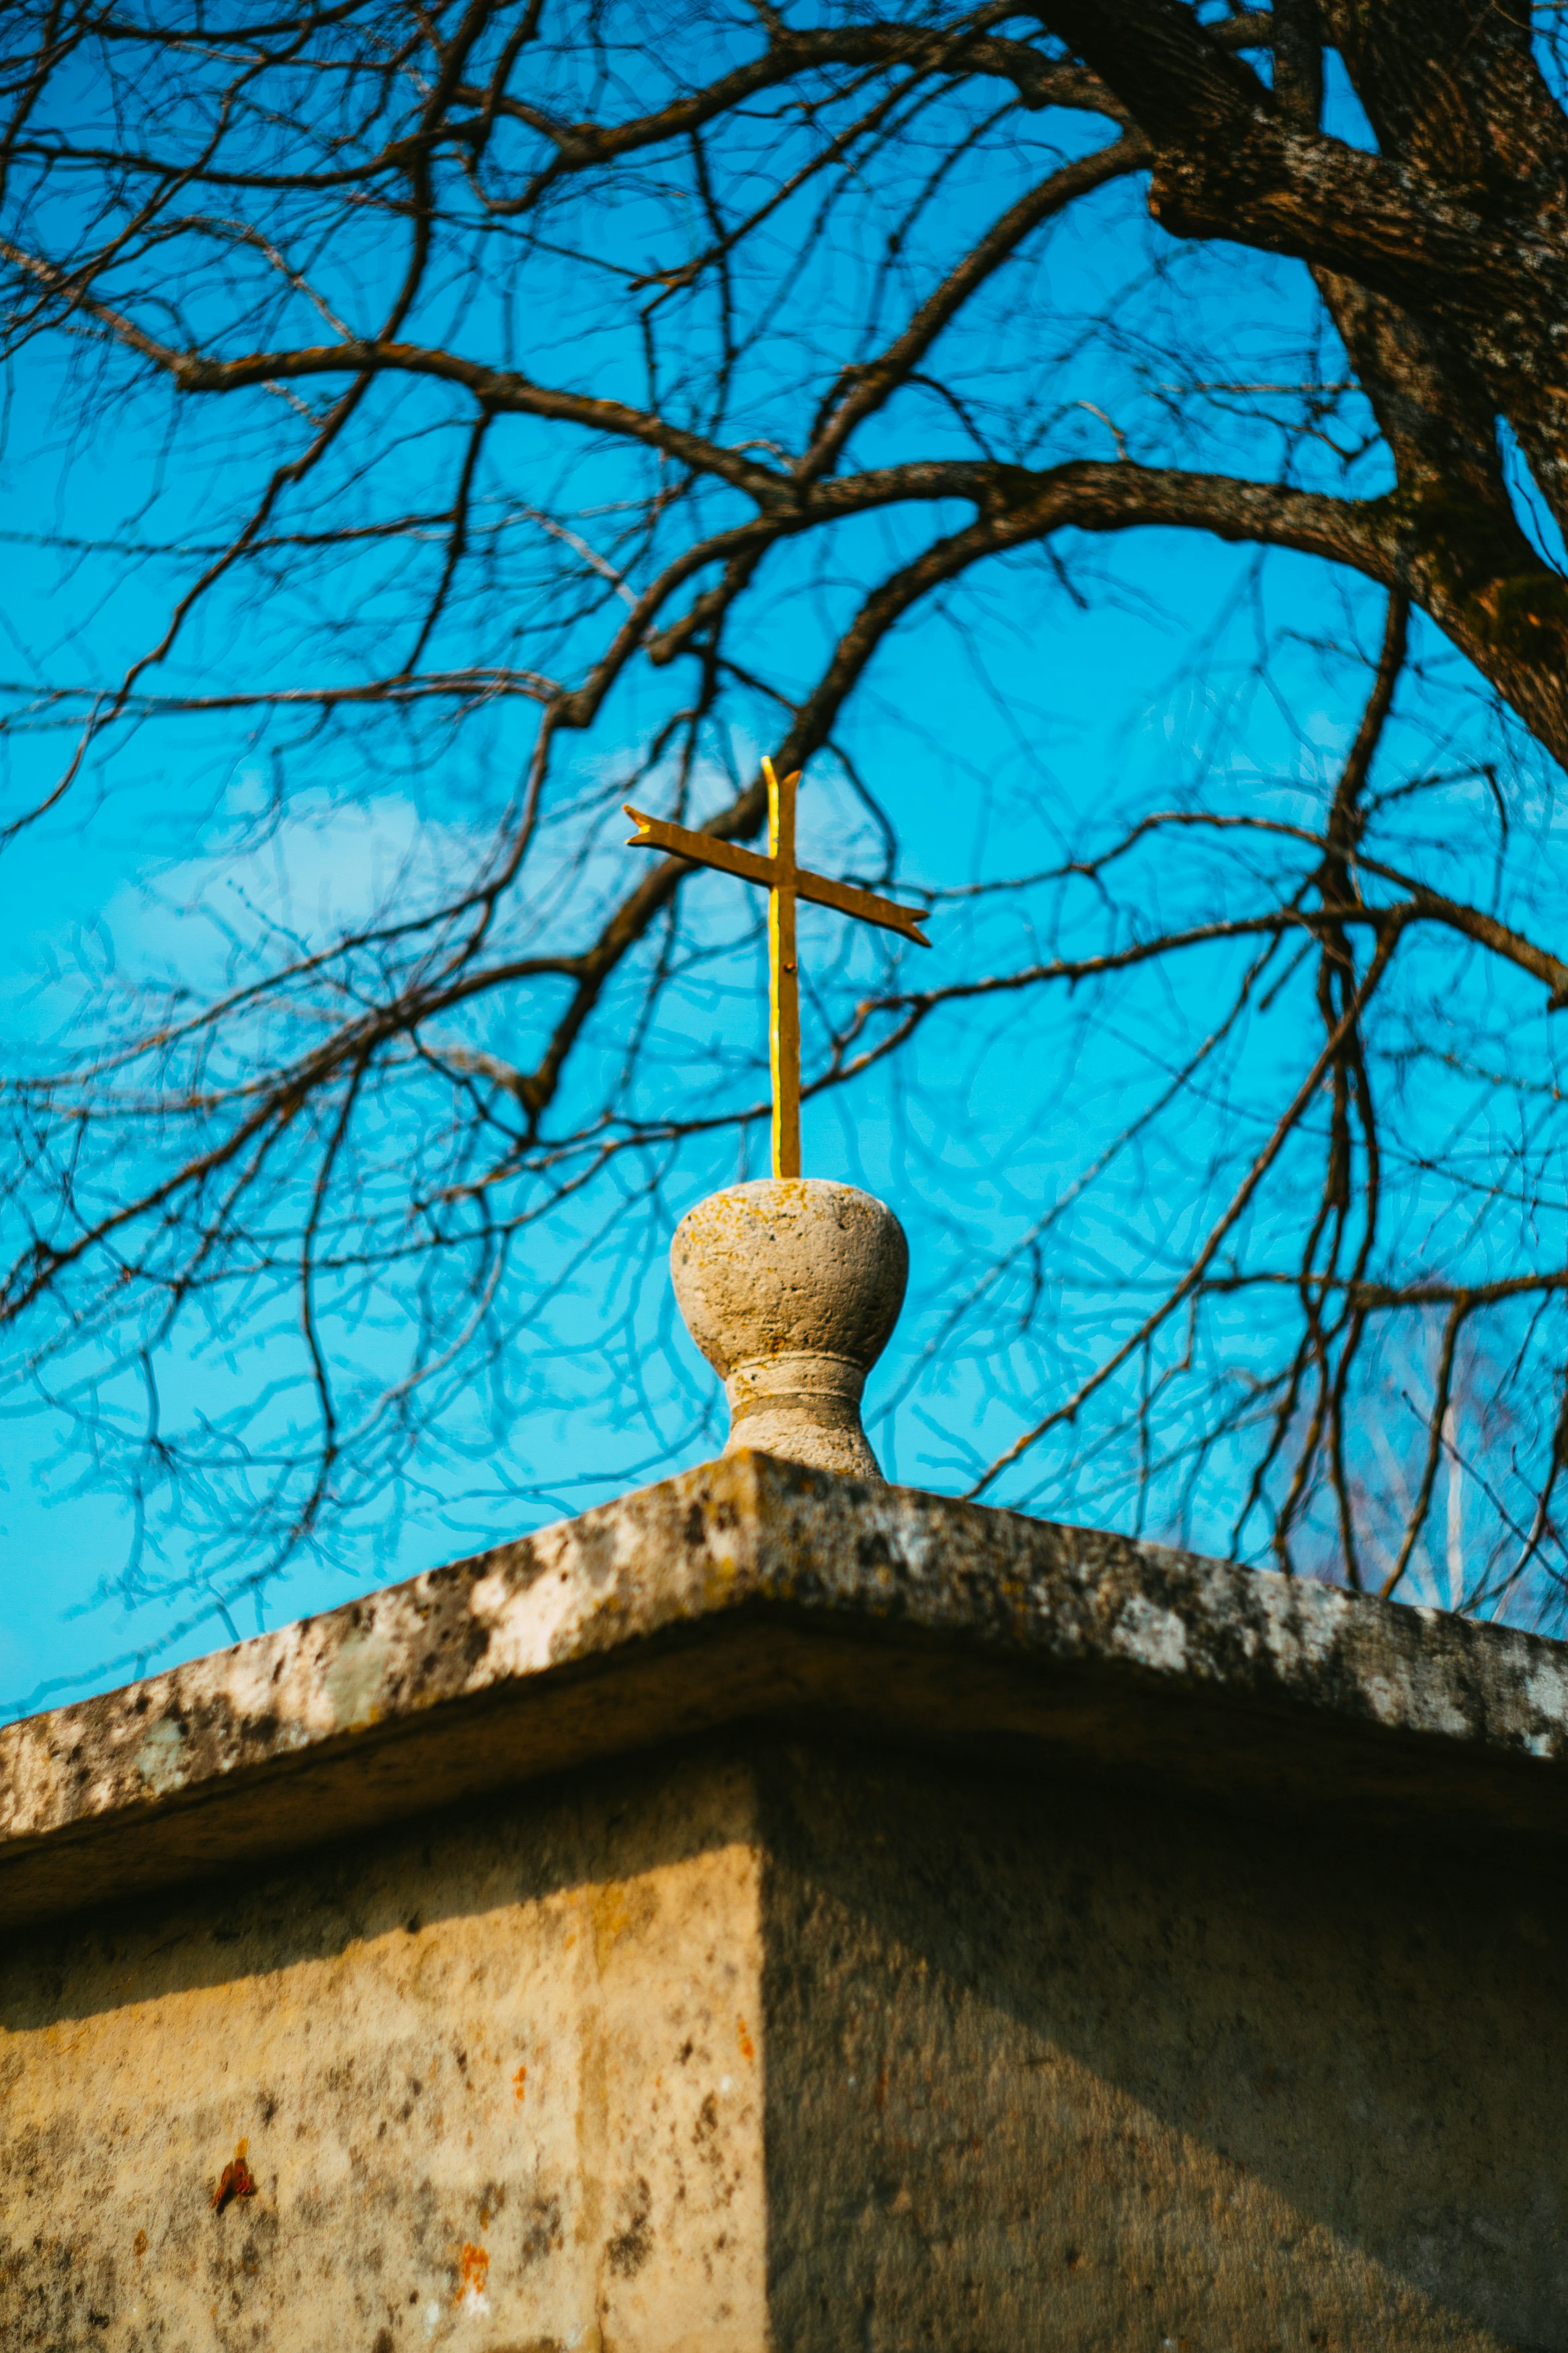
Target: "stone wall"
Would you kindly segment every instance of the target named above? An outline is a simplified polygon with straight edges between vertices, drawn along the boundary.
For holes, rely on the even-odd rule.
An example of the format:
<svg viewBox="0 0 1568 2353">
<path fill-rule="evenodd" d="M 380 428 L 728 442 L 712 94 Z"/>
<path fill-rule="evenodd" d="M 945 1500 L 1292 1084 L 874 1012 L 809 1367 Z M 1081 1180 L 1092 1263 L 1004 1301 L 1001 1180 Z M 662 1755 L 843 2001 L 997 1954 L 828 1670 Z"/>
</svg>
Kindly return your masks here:
<svg viewBox="0 0 1568 2353">
<path fill-rule="evenodd" d="M 1563 1655 L 1556 1645 L 1330 1595 L 1177 1556 L 740 1458 L 351 1609 L 0 1736 L 0 2344 L 112 2353 L 391 2353 L 447 2344 L 485 2353 L 1068 2353 L 1568 2348 L 1568 2097 Z"/>
<path fill-rule="evenodd" d="M 798 1749 L 769 1762 L 766 2000 L 770 2306 L 776 2345 L 803 2348 L 1052 2348 L 1052 2353 L 1333 2348 L 1363 2353 L 1568 2344 L 1568 1932 L 1560 1889 L 1341 1840 L 1262 1834 L 1256 1820 L 1062 1776 L 1035 1782 L 878 1757 L 852 1764 Z"/>
<path fill-rule="evenodd" d="M 411 2347 L 680 2346 L 741 2353 L 763 2344 L 760 1865 L 749 1779 L 731 1768 L 687 1769 L 496 1801 L 278 1871 L 44 1938 L 0 1963 L 0 2093 L 5 2145 L 0 2342 L 44 2348 L 276 2348 L 291 2353 L 378 2353 Z M 214 2208 L 225 2168 L 240 2150 L 254 2192 Z"/>
</svg>

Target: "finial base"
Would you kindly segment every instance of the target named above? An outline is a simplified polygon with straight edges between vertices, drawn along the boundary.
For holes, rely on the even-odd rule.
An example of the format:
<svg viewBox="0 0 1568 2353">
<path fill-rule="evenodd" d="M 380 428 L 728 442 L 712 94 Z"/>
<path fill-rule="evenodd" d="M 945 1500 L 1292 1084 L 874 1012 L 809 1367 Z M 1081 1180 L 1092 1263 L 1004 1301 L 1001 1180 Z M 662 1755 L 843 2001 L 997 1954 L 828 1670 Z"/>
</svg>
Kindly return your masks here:
<svg viewBox="0 0 1568 2353">
<path fill-rule="evenodd" d="M 726 1189 L 700 1202 L 682 1219 L 672 1242 L 671 1263 L 676 1297 L 695 1343 L 724 1381 L 732 1420 L 725 1452 L 747 1447 L 818 1468 L 877 1481 L 882 1476 L 860 1424 L 859 1402 L 867 1376 L 886 1345 L 901 1307 L 908 1273 L 908 1246 L 899 1220 L 882 1202 L 855 1187 L 826 1179 L 765 1179 Z"/>
</svg>

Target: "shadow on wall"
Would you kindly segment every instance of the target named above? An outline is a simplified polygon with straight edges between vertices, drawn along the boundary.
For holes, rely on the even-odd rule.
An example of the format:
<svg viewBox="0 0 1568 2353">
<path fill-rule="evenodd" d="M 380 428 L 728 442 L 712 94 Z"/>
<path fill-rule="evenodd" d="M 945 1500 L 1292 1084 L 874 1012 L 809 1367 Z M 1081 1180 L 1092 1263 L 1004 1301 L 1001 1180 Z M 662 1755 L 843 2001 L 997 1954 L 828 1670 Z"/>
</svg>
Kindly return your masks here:
<svg viewBox="0 0 1568 2353">
<path fill-rule="evenodd" d="M 1045 1781 L 795 1747 L 769 1760 L 763 1812 L 770 1852 L 768 2152 L 773 2311 L 780 2342 L 826 2347 L 878 2342 L 927 2342 L 1091 2348 L 1554 2348 L 1568 2346 L 1568 1917 L 1525 1857 L 1391 1852 L 1178 1802 L 1148 1786 L 1118 1792 L 1070 1772 Z"/>
</svg>

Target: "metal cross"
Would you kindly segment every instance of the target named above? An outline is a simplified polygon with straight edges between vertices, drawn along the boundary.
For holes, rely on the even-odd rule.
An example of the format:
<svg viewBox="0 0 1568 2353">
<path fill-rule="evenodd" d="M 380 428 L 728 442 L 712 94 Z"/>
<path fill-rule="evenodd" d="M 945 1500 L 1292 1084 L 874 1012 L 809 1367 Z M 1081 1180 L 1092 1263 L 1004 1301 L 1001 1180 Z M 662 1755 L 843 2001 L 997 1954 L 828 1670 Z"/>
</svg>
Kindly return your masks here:
<svg viewBox="0 0 1568 2353">
<path fill-rule="evenodd" d="M 799 771 L 779 779 L 769 758 L 762 763 L 768 791 L 769 854 L 765 857 L 710 835 L 692 830 L 623 805 L 638 829 L 626 845 L 658 849 L 769 890 L 770 1042 L 773 1098 L 772 1155 L 774 1177 L 800 1176 L 800 1050 L 796 901 L 802 897 L 867 923 L 893 931 L 922 946 L 931 944 L 919 927 L 931 911 L 908 907 L 796 865 L 795 811 Z"/>
</svg>

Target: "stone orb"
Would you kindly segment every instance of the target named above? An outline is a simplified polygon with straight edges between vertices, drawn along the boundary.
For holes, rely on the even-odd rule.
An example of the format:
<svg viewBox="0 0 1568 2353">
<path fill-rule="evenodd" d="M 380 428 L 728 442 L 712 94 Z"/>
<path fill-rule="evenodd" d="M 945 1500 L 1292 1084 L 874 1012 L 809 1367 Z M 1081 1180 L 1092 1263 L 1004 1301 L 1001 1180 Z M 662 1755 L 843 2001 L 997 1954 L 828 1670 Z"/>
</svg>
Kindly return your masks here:
<svg viewBox="0 0 1568 2353">
<path fill-rule="evenodd" d="M 697 1204 L 678 1227 L 671 1248 L 672 1276 L 679 1305 L 694 1342 L 725 1383 L 731 1420 L 726 1452 L 747 1447 L 819 1468 L 879 1481 L 881 1475 L 861 1427 L 859 1404 L 866 1378 L 891 1335 L 902 1304 L 908 1276 L 908 1245 L 900 1221 L 885 1204 L 853 1186 L 822 1179 L 767 1179 L 727 1188 Z"/>
</svg>

